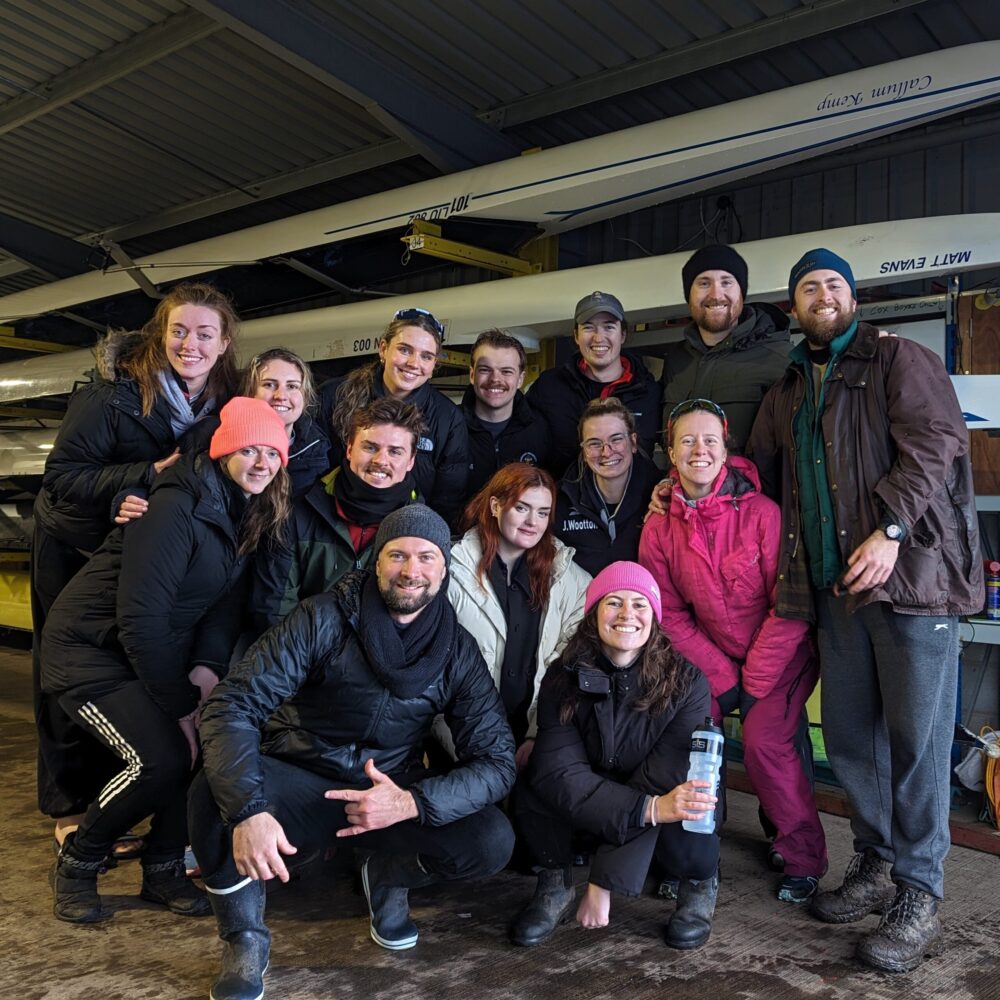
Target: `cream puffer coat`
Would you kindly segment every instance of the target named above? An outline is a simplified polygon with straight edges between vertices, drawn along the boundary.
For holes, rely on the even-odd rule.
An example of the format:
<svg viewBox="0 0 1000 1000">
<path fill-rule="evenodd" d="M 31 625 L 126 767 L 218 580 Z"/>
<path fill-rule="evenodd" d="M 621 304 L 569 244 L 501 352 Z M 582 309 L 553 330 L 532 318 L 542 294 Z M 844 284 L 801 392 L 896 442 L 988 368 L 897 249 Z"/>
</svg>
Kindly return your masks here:
<svg viewBox="0 0 1000 1000">
<path fill-rule="evenodd" d="M 474 637 L 498 689 L 506 643 L 506 623 L 500 603 L 488 578 L 481 584 L 476 573 L 482 550 L 477 529 L 472 528 L 452 548 L 448 596 L 456 612 L 459 623 Z M 541 616 L 533 698 L 528 714 L 528 737 L 532 739 L 537 731 L 537 700 L 540 683 L 547 667 L 562 650 L 582 619 L 586 587 L 593 578 L 573 561 L 574 549 L 555 539 L 556 553 L 552 569 L 552 582 L 548 600 Z M 444 746 L 451 750 L 451 742 L 439 721 L 435 728 Z"/>
</svg>

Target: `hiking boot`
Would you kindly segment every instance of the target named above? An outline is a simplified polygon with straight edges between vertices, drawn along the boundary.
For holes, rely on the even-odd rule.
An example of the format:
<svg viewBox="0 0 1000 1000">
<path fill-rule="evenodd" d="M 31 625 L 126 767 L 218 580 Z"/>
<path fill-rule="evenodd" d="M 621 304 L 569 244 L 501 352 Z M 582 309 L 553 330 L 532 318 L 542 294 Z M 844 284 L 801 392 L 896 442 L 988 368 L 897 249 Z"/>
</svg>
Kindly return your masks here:
<svg viewBox="0 0 1000 1000">
<path fill-rule="evenodd" d="M 106 860 L 85 860 L 74 853 L 75 832 L 67 835 L 61 848 L 51 876 L 51 883 L 54 895 L 54 915 L 61 920 L 74 923 L 96 923 L 110 918 L 112 914 L 103 910 L 97 890 L 97 877 L 108 870 Z"/>
<path fill-rule="evenodd" d="M 575 888 L 572 881 L 571 870 L 567 868 L 543 869 L 539 871 L 534 895 L 525 908 L 518 914 L 510 929 L 510 939 L 514 944 L 527 947 L 537 945 L 548 939 L 560 923 L 564 922 L 575 899 Z"/>
<path fill-rule="evenodd" d="M 848 867 L 843 884 L 836 889 L 818 893 L 812 897 L 810 911 L 817 919 L 829 923 L 846 923 L 859 920 L 873 912 L 880 912 L 893 900 L 897 889 L 886 874 L 886 862 L 873 850 L 869 848 L 853 857 Z"/>
<path fill-rule="evenodd" d="M 926 957 L 940 955 L 944 949 L 941 924 L 937 915 L 938 900 L 927 893 L 908 885 L 900 885 L 894 898 L 884 914 L 875 932 L 863 938 L 857 945 L 856 957 L 865 964 L 887 972 L 902 973 L 913 971 Z"/>
<path fill-rule="evenodd" d="M 780 882 L 777 891 L 777 900 L 797 904 L 807 903 L 816 894 L 819 883 L 819 877 L 810 875 L 802 876 L 785 875 Z"/>
<path fill-rule="evenodd" d="M 204 892 L 195 885 L 187 875 L 183 856 L 163 862 L 157 863 L 142 862 L 143 875 L 140 896 L 144 900 L 164 906 L 173 913 L 184 916 L 206 916 L 212 912 L 210 904 Z"/>
<path fill-rule="evenodd" d="M 700 880 L 682 879 L 679 884 L 677 909 L 668 922 L 666 930 L 666 942 L 669 947 L 684 950 L 694 949 L 702 946 L 708 941 L 711 931 L 719 884 L 719 876 L 717 872 L 711 878 Z"/>
</svg>

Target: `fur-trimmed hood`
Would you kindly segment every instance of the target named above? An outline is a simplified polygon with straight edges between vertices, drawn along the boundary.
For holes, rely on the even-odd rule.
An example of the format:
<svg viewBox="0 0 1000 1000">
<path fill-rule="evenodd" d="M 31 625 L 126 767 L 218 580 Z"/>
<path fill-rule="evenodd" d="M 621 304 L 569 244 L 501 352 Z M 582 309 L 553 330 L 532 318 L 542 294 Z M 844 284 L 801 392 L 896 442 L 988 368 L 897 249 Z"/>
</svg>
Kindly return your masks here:
<svg viewBox="0 0 1000 1000">
<path fill-rule="evenodd" d="M 93 349 L 96 371 L 99 376 L 109 381 L 115 381 L 119 374 L 118 369 L 120 360 L 136 351 L 143 341 L 142 331 L 130 331 L 122 329 L 114 329 L 108 331 L 97 343 Z"/>
</svg>

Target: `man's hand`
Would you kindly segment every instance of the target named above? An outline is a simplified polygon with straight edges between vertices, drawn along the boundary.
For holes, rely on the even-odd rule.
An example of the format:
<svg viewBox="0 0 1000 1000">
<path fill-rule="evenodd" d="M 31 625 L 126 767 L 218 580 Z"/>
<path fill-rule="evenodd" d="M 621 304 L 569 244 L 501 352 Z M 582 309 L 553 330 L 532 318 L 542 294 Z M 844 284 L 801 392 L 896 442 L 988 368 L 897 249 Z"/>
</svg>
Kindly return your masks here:
<svg viewBox="0 0 1000 1000">
<path fill-rule="evenodd" d="M 350 836 L 388 827 L 402 821 L 416 818 L 419 814 L 412 794 L 400 788 L 392 780 L 377 769 L 371 758 L 365 763 L 365 773 L 373 783 L 372 788 L 365 790 L 342 789 L 325 791 L 325 798 L 346 801 L 345 814 L 350 825 L 336 832 L 338 837 Z"/>
<path fill-rule="evenodd" d="M 126 524 L 133 520 L 136 520 L 142 517 L 148 509 L 148 500 L 138 496 L 132 495 L 127 495 L 121 503 L 118 514 L 114 518 L 115 524 Z"/>
<path fill-rule="evenodd" d="M 835 595 L 840 596 L 845 590 L 851 594 L 858 594 L 883 584 L 887 581 L 893 570 L 898 556 L 899 542 L 890 539 L 878 528 L 848 556 L 848 568 L 834 588 Z"/>
<path fill-rule="evenodd" d="M 192 713 L 178 720 L 178 724 L 187 742 L 191 757 L 191 769 L 193 770 L 196 764 L 199 752 L 199 745 L 196 730 L 197 727 L 195 717 L 195 713 Z"/>
<path fill-rule="evenodd" d="M 298 850 L 287 839 L 281 825 L 271 814 L 264 812 L 252 816 L 236 825 L 232 837 L 233 855 L 237 870 L 242 875 L 255 880 L 269 880 L 276 876 L 283 882 L 287 882 L 290 877 L 281 855 L 294 855 Z"/>
</svg>

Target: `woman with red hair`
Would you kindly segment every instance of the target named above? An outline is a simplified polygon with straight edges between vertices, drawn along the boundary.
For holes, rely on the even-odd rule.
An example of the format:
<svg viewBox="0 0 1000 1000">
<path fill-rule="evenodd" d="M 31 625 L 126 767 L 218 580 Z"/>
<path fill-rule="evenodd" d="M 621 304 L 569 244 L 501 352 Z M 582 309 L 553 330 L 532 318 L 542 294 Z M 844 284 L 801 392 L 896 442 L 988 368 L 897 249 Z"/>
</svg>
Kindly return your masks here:
<svg viewBox="0 0 1000 1000">
<path fill-rule="evenodd" d="M 582 619 L 585 594 L 591 576 L 573 561 L 574 550 L 553 537 L 551 523 L 556 487 L 548 472 L 526 463 L 512 463 L 499 469 L 466 507 L 463 522 L 465 534 L 453 548 L 448 593 L 460 623 L 475 637 L 503 701 L 516 740 L 518 768 L 524 768 L 534 744 L 538 688 L 547 665 L 557 656 Z"/>
</svg>

